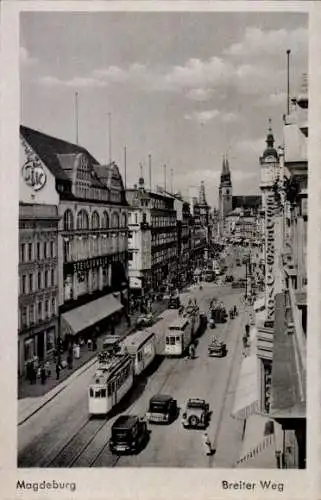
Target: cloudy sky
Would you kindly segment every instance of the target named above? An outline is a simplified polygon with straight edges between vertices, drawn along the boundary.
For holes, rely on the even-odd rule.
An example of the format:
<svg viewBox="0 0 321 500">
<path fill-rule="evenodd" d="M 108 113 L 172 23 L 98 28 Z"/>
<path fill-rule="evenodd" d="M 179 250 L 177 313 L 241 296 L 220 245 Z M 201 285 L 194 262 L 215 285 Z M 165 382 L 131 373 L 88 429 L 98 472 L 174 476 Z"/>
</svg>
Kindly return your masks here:
<svg viewBox="0 0 321 500">
<path fill-rule="evenodd" d="M 152 155 L 153 185 L 164 183 L 163 164 L 167 164 L 167 187 L 170 187 L 170 170 L 174 171 L 174 190 L 187 193 L 189 187 L 198 186 L 204 179 L 209 203 L 217 207 L 217 193 L 223 153 L 229 154 L 234 194 L 256 194 L 259 190 L 259 167 L 258 158 L 263 151 L 269 117 L 271 117 L 277 145 L 282 142 L 282 116 L 286 109 L 286 50 L 291 48 L 291 91 L 295 95 L 302 72 L 307 71 L 308 15 L 291 13 L 125 13 L 42 13 L 26 12 L 21 14 L 20 50 L 21 72 L 21 122 L 25 125 L 75 143 L 75 92 L 78 92 L 79 141 L 99 162 L 106 163 L 109 157 L 108 125 L 110 112 L 112 128 L 112 157 L 123 171 L 123 150 L 127 147 L 127 185 L 137 182 L 141 162 L 148 182 L 148 154 Z"/>
</svg>

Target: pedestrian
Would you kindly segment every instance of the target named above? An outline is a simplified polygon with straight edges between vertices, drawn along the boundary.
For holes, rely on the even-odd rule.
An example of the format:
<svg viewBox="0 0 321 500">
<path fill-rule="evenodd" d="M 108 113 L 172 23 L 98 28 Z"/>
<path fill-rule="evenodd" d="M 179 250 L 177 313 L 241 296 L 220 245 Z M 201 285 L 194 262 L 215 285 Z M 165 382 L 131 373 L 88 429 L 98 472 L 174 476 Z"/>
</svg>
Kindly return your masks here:
<svg viewBox="0 0 321 500">
<path fill-rule="evenodd" d="M 59 380 L 60 374 L 60 365 L 58 362 L 56 365 L 56 380 Z"/>
<path fill-rule="evenodd" d="M 206 431 L 203 436 L 203 443 L 205 452 L 208 456 L 212 455 L 214 450 L 212 450 L 211 443 L 207 433 Z"/>
<path fill-rule="evenodd" d="M 41 384 L 44 385 L 46 381 L 46 374 L 45 367 L 42 365 L 40 369 L 40 372 Z"/>
<path fill-rule="evenodd" d="M 69 353 L 68 352 L 67 359 L 67 363 L 69 371 L 71 368 L 72 370 L 72 355 Z"/>
</svg>

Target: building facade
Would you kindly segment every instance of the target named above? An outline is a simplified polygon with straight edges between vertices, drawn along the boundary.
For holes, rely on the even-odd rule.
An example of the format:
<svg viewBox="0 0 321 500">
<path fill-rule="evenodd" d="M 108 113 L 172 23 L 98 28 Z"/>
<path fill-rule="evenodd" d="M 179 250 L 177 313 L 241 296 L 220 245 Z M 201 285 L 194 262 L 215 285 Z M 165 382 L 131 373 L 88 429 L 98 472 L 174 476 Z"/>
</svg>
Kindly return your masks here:
<svg viewBox="0 0 321 500">
<path fill-rule="evenodd" d="M 131 288 L 142 294 L 158 292 L 160 287 L 167 285 L 175 281 L 177 272 L 177 220 L 173 196 L 160 192 L 146 191 L 144 184 L 144 179 L 140 177 L 138 186 L 126 190 L 127 199 L 130 205 L 130 212 L 129 229 L 131 234 L 129 246 L 129 276 Z"/>
<path fill-rule="evenodd" d="M 225 231 L 225 217 L 233 210 L 232 195 L 233 194 L 232 187 L 231 175 L 230 171 L 229 162 L 227 158 L 223 158 L 222 169 L 220 180 L 219 191 L 219 203 L 220 225 L 220 236 L 223 236 Z"/>
<path fill-rule="evenodd" d="M 26 145 L 46 166 L 52 178 L 52 185 L 56 194 L 59 220 L 58 227 L 58 283 L 59 291 L 58 302 L 60 318 L 59 329 L 59 338 L 67 343 L 78 337 L 92 337 L 107 328 L 110 322 L 118 319 L 121 312 L 128 302 L 127 249 L 128 225 L 127 227 L 128 207 L 121 177 L 115 164 L 105 166 L 101 165 L 84 148 L 25 127 L 21 127 L 21 134 Z"/>
</svg>

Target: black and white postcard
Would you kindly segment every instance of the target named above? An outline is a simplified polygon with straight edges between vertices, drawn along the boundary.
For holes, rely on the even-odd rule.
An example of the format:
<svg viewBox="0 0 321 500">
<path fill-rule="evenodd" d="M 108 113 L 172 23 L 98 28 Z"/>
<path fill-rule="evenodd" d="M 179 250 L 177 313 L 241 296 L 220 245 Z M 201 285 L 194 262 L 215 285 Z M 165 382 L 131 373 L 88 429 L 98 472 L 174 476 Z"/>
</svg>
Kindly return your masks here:
<svg viewBox="0 0 321 500">
<path fill-rule="evenodd" d="M 225 498 L 318 498 L 319 326 L 318 256 L 319 210 L 318 118 L 320 114 L 317 33 L 321 12 L 313 2 L 228 2 L 4 1 L 2 15 L 2 190 L 1 197 L 3 286 L 2 301 L 2 397 L 4 412 L 1 449 L 4 498 L 204 499 Z"/>
</svg>

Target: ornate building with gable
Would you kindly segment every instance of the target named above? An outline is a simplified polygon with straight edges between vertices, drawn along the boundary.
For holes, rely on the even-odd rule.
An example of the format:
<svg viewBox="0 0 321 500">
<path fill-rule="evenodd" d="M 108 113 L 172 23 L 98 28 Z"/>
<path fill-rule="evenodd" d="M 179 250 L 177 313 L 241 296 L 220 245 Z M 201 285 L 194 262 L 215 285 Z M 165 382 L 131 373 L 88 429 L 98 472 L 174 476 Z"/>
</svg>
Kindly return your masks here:
<svg viewBox="0 0 321 500">
<path fill-rule="evenodd" d="M 59 288 L 58 302 L 60 315 L 59 336 L 67 341 L 80 335 L 84 337 L 92 337 L 109 326 L 110 319 L 117 320 L 128 299 L 127 252 L 127 243 L 128 233 L 127 220 L 128 206 L 122 179 L 117 166 L 113 163 L 109 165 L 102 165 L 85 149 L 79 146 L 26 127 L 20 126 L 21 141 L 42 163 L 47 172 L 52 192 L 55 196 L 59 219 L 57 248 L 58 266 L 58 275 L 57 280 Z"/>
</svg>

